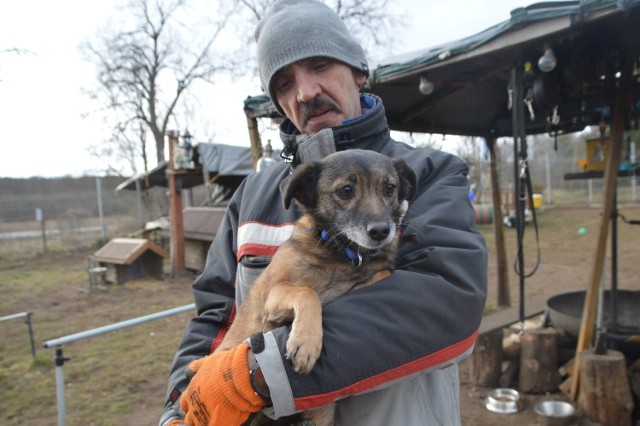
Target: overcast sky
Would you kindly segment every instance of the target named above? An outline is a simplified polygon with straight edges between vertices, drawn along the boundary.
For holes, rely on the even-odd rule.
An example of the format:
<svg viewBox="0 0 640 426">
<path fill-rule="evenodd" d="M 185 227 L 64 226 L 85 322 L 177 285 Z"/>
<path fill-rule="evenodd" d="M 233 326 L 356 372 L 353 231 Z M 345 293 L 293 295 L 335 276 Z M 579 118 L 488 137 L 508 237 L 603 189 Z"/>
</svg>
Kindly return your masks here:
<svg viewBox="0 0 640 426">
<path fill-rule="evenodd" d="M 119 0 L 86 1 L 74 0 L 23 0 L 0 2 L 0 97 L 0 177 L 63 176 L 101 173 L 106 167 L 99 159 L 91 157 L 87 151 L 88 145 L 99 143 L 108 133 L 98 116 L 81 117 L 95 107 L 82 93 L 80 88 L 91 86 L 95 78 L 95 70 L 91 64 L 81 61 L 78 47 L 82 41 L 95 35 L 98 28 L 105 25 L 109 17 L 115 15 Z M 395 54 L 418 50 L 472 35 L 509 18 L 511 10 L 534 3 L 515 0 L 397 0 L 390 3 L 400 12 L 406 12 L 409 19 L 406 26 L 397 29 L 402 46 Z M 259 81 L 246 81 L 238 84 L 225 82 L 214 88 L 214 97 L 225 102 L 207 102 L 206 115 L 214 120 L 216 138 L 214 142 L 248 146 L 249 142 L 242 102 L 247 96 L 260 94 Z M 15 48 L 25 49 L 32 53 L 17 55 L 2 51 Z"/>
</svg>

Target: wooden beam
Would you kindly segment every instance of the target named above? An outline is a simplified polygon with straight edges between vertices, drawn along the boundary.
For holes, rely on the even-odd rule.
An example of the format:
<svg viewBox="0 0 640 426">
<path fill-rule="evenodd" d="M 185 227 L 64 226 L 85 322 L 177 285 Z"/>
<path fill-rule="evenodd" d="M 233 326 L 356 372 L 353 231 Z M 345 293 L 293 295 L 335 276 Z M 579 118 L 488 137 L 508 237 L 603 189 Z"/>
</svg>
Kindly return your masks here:
<svg viewBox="0 0 640 426">
<path fill-rule="evenodd" d="M 169 158 L 166 171 L 169 185 L 170 218 L 171 226 L 171 275 L 173 278 L 177 274 L 185 270 L 185 257 L 184 234 L 181 179 L 178 172 L 174 168 L 175 164 L 174 159 L 174 149 L 179 143 L 178 131 L 168 131 L 169 143 Z"/>
<path fill-rule="evenodd" d="M 624 123 L 627 113 L 627 96 L 629 84 L 630 72 L 624 72 L 618 82 L 611 125 L 611 136 L 608 140 L 605 149 L 605 170 L 604 174 L 605 188 L 601 221 L 596 250 L 589 284 L 587 288 L 576 350 L 574 372 L 571 390 L 571 396 L 574 400 L 577 398 L 579 389 L 580 353 L 592 346 L 593 342 L 593 335 L 600 280 L 603 274 L 603 269 L 610 226 L 611 215 L 613 211 L 618 172 L 623 143 Z"/>
<path fill-rule="evenodd" d="M 251 116 L 247 113 L 246 109 L 245 112 L 250 140 L 250 145 L 252 157 L 253 165 L 254 169 L 256 169 L 258 160 L 262 154 L 262 149 L 261 138 L 258 129 L 257 118 Z"/>
<path fill-rule="evenodd" d="M 497 274 L 498 278 L 497 299 L 497 305 L 500 307 L 507 307 L 511 306 L 506 249 L 504 238 L 504 230 L 502 213 L 501 208 L 501 194 L 499 182 L 497 156 L 495 147 L 496 143 L 496 139 L 488 135 L 485 139 L 490 153 L 491 171 L 492 199 L 493 204 L 495 241 L 497 256 Z"/>
</svg>

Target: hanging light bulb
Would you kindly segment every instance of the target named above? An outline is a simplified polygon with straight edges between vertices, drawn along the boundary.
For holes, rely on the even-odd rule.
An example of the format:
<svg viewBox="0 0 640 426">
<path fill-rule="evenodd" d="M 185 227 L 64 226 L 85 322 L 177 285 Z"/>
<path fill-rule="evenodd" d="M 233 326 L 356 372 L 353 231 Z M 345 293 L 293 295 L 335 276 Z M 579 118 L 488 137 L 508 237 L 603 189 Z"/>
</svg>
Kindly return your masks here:
<svg viewBox="0 0 640 426">
<path fill-rule="evenodd" d="M 556 68 L 557 60 L 555 54 L 550 46 L 546 46 L 544 54 L 539 58 L 538 63 L 538 68 L 543 72 L 549 72 Z"/>
<path fill-rule="evenodd" d="M 434 90 L 434 84 L 430 81 L 424 76 L 421 76 L 420 79 L 419 87 L 419 91 L 424 95 L 430 95 Z"/>
</svg>

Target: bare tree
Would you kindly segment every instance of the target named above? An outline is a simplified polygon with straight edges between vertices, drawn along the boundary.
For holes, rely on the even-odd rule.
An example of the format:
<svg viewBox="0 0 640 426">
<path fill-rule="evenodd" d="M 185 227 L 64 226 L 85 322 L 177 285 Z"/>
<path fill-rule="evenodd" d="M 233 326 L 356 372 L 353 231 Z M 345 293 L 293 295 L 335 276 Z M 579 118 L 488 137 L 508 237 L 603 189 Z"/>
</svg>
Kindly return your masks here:
<svg viewBox="0 0 640 426">
<path fill-rule="evenodd" d="M 146 171 L 148 162 L 145 152 L 145 133 L 150 135 L 155 144 L 157 162 L 164 161 L 165 133 L 172 126 L 176 126 L 177 114 L 190 114 L 187 98 L 196 96 L 188 93 L 198 80 L 212 83 L 216 75 L 226 71 L 239 77 L 255 71 L 255 61 L 253 32 L 259 19 L 273 0 L 220 0 L 195 7 L 193 0 L 131 0 L 122 16 L 132 16 L 129 22 L 107 26 L 99 31 L 96 39 L 81 46 L 87 60 L 95 64 L 97 71 L 97 85 L 85 92 L 97 101 L 108 125 L 112 130 L 110 139 L 93 152 L 130 157 L 127 164 L 135 173 L 141 158 Z M 399 16 L 387 13 L 388 0 L 328 0 L 328 4 L 340 14 L 352 31 L 368 49 L 389 48 L 396 34 L 390 30 L 400 21 Z M 204 17 L 216 21 L 193 24 L 194 17 Z"/>
<path fill-rule="evenodd" d="M 194 18 L 195 13 L 189 9 L 190 3 L 183 0 L 131 0 L 126 9 L 126 16 L 132 16 L 132 23 L 125 23 L 113 30 L 107 27 L 100 30 L 96 41 L 86 43 L 81 47 L 87 59 L 96 65 L 98 82 L 96 87 L 86 92 L 102 105 L 113 129 L 111 143 L 114 149 L 132 155 L 141 155 L 146 165 L 146 131 L 151 133 L 155 145 L 157 162 L 165 160 L 165 136 L 180 100 L 194 83 L 199 80 L 211 82 L 216 74 L 229 68 L 230 61 L 224 57 L 224 49 L 218 46 L 226 23 L 235 8 L 235 2 L 213 2 L 219 11 L 209 11 L 209 17 L 217 20 L 192 24 L 186 17 Z M 141 145 L 137 150 L 130 147 L 134 139 Z M 133 140 L 131 134 L 138 134 Z"/>
</svg>

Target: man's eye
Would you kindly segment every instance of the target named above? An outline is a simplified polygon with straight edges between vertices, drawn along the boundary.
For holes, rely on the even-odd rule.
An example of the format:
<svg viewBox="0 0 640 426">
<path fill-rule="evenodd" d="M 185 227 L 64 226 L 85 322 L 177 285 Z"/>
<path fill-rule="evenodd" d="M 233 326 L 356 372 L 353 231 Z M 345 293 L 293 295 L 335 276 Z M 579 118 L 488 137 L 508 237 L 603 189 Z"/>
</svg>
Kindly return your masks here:
<svg viewBox="0 0 640 426">
<path fill-rule="evenodd" d="M 352 198 L 353 196 L 354 191 L 352 186 L 350 185 L 346 185 L 341 187 L 336 190 L 336 194 L 341 198 L 346 200 L 347 199 Z"/>
<path fill-rule="evenodd" d="M 291 85 L 291 81 L 289 80 L 278 80 L 280 81 L 276 81 L 276 83 L 274 86 L 277 92 L 280 93 L 285 92 Z"/>
<path fill-rule="evenodd" d="M 323 71 L 327 69 L 328 69 L 331 64 L 331 61 L 324 61 L 317 63 L 314 67 L 314 69 L 317 71 Z"/>
</svg>

